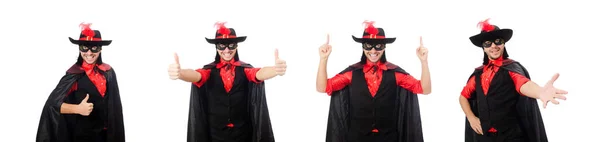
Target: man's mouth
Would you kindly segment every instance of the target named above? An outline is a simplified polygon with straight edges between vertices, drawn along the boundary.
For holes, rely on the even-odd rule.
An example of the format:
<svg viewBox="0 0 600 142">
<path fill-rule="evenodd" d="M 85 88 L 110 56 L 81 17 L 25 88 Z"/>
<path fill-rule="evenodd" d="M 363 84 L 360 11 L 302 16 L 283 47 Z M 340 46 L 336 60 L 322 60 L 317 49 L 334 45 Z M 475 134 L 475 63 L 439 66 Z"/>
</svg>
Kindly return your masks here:
<svg viewBox="0 0 600 142">
<path fill-rule="evenodd" d="M 378 56 L 378 54 L 376 53 L 369 53 L 369 56 L 372 58 L 374 58 Z"/>
<path fill-rule="evenodd" d="M 91 60 L 96 56 L 92 54 L 90 55 L 83 55 L 83 58 L 86 60 Z"/>
<path fill-rule="evenodd" d="M 495 54 L 499 53 L 500 50 L 498 49 L 492 49 L 491 48 L 490 53 Z"/>
<path fill-rule="evenodd" d="M 222 52 L 223 56 L 227 58 L 232 56 L 232 52 L 223 52 L 223 54 Z"/>
</svg>

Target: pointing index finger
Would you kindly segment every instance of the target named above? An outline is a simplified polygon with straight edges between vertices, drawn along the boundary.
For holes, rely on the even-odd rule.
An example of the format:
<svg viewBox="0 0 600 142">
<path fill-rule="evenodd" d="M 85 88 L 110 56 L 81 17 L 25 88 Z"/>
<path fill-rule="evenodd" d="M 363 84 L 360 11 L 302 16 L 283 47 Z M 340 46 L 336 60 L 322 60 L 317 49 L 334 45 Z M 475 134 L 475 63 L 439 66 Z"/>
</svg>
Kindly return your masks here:
<svg viewBox="0 0 600 142">
<path fill-rule="evenodd" d="M 420 36 L 420 45 L 423 46 L 422 36 Z"/>
<path fill-rule="evenodd" d="M 329 33 L 328 35 L 327 33 L 327 39 L 325 44 L 329 45 L 330 37 Z"/>
</svg>

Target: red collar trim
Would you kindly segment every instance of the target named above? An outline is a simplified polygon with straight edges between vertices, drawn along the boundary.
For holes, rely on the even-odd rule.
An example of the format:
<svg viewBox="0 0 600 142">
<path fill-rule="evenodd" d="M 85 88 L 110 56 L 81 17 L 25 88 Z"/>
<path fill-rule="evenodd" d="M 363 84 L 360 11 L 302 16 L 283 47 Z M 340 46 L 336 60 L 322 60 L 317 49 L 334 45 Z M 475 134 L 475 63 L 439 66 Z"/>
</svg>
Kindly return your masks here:
<svg viewBox="0 0 600 142">
<path fill-rule="evenodd" d="M 387 70 L 388 69 L 388 65 L 387 67 L 386 63 L 381 63 L 380 61 L 376 62 L 378 63 L 368 62 L 364 65 L 363 73 L 364 71 L 365 73 L 372 70 L 373 67 L 377 67 L 378 71 L 379 69 L 383 70 Z"/>
<path fill-rule="evenodd" d="M 230 61 L 226 61 L 221 58 L 219 63 L 218 63 L 216 67 L 219 69 L 229 65 L 238 66 L 242 65 L 241 64 L 239 61 L 235 61 L 235 59 L 231 59 Z"/>
<path fill-rule="evenodd" d="M 500 57 L 496 59 L 490 59 L 488 65 L 489 67 L 489 65 L 502 66 L 503 64 L 503 59 L 504 61 L 503 57 Z"/>
<path fill-rule="evenodd" d="M 85 69 L 84 69 L 83 65 L 81 65 L 75 64 L 71 66 L 67 71 L 69 73 L 83 73 Z M 99 65 L 94 65 L 96 66 L 101 70 L 105 72 L 113 68 L 108 64 L 104 63 Z M 88 63 L 84 63 L 82 64 L 86 64 Z"/>
</svg>

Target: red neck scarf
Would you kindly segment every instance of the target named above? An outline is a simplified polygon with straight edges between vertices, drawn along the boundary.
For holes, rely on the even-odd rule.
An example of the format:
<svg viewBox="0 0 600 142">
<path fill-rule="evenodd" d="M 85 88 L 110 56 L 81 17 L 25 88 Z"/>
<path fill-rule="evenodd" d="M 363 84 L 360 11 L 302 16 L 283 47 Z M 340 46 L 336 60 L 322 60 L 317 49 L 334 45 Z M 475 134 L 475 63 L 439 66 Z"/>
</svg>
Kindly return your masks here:
<svg viewBox="0 0 600 142">
<path fill-rule="evenodd" d="M 97 64 L 89 64 L 84 62 L 82 65 L 82 67 L 86 74 L 90 80 L 96 87 L 100 93 L 101 96 L 104 97 L 106 90 L 106 80 L 104 76 L 95 69 L 93 68 L 97 68 Z"/>
<path fill-rule="evenodd" d="M 364 66 L 363 72 L 366 73 L 370 72 L 371 73 L 375 73 L 376 71 L 383 70 L 387 70 L 387 68 L 386 64 L 381 62 L 381 61 L 376 62 L 378 63 L 372 63 L 374 62 L 367 61 L 367 62 Z"/>
</svg>

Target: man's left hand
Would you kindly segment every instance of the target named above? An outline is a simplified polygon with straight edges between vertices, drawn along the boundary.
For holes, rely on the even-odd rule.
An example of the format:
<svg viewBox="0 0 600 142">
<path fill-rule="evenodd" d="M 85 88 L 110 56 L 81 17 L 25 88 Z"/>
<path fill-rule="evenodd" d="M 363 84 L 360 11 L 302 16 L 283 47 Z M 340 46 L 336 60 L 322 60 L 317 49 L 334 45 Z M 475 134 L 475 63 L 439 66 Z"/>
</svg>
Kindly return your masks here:
<svg viewBox="0 0 600 142">
<path fill-rule="evenodd" d="M 420 45 L 417 49 L 416 52 L 419 59 L 423 62 L 423 61 L 427 61 L 428 55 L 428 49 L 423 46 L 422 36 L 421 38 L 420 36 Z"/>
<path fill-rule="evenodd" d="M 559 76 L 558 72 L 557 74 L 554 75 L 550 81 L 548 81 L 544 87 L 542 87 L 539 95 L 539 99 L 542 101 L 544 109 L 545 107 L 546 109 L 547 104 L 549 101 L 553 103 L 554 104 L 559 104 L 559 103 L 556 99 L 566 100 L 566 98 L 564 95 L 568 94 L 568 92 L 564 90 L 558 89 L 553 86 L 553 84 L 557 79 Z"/>
<path fill-rule="evenodd" d="M 274 66 L 276 74 L 280 76 L 283 76 L 285 74 L 287 66 L 286 61 L 279 58 L 279 53 L 277 48 L 275 51 L 275 66 Z"/>
</svg>

